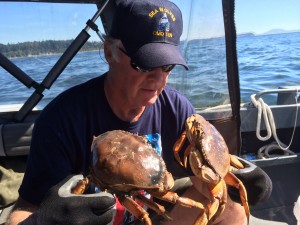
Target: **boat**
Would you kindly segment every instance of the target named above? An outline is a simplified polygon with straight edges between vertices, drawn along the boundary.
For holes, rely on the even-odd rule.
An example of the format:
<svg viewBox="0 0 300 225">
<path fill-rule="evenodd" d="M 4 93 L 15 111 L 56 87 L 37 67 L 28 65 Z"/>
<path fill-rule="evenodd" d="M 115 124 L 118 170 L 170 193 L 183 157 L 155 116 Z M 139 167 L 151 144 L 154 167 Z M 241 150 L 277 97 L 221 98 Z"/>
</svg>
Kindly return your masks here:
<svg viewBox="0 0 300 225">
<path fill-rule="evenodd" d="M 255 73 L 257 67 L 250 64 L 257 64 L 261 67 L 267 66 L 258 49 L 254 51 L 251 47 L 259 45 L 258 38 L 273 38 L 270 33 L 263 35 L 257 35 L 250 30 L 237 34 L 238 18 L 238 4 L 243 4 L 232 0 L 212 1 L 184 0 L 184 5 L 178 0 L 173 0 L 183 11 L 184 28 L 181 44 L 181 49 L 185 58 L 189 65 L 189 72 L 176 67 L 169 80 L 169 84 L 185 94 L 194 105 L 198 112 L 215 126 L 223 136 L 229 148 L 230 153 L 250 161 L 264 170 L 271 178 L 273 186 L 271 196 L 266 200 L 250 207 L 251 216 L 250 224 L 264 225 L 271 224 L 297 224 L 294 207 L 300 194 L 300 181 L 299 177 L 300 165 L 300 96 L 300 82 L 281 83 L 275 88 L 265 85 L 262 90 L 254 90 L 251 84 L 262 77 L 267 78 L 269 83 L 278 84 L 278 74 L 266 71 L 267 75 Z M 66 88 L 103 73 L 106 69 L 102 51 L 92 46 L 100 46 L 110 29 L 111 19 L 116 4 L 114 0 L 0 0 L 0 22 L 1 36 L 6 37 L 7 43 L 0 39 L 0 82 L 2 90 L 0 96 L 0 166 L 10 172 L 20 174 L 24 173 L 26 162 L 30 149 L 31 136 L 35 121 L 45 106 L 59 93 Z M 1 207 L 0 224 L 5 222 L 7 213 L 14 202 L 13 198 Z M 248 67 L 249 77 L 245 80 L 241 67 Z M 239 47 L 252 52 L 245 59 Z M 293 30 L 293 35 L 299 39 L 299 30 Z M 55 22 L 58 17 L 63 18 L 63 23 Z M 23 30 L 24 37 L 17 32 L 18 28 Z M 243 95 L 242 80 L 247 93 Z M 273 64 L 271 70 L 281 70 Z M 88 67 L 81 74 L 79 69 L 83 67 Z M 284 69 L 289 70 L 289 62 Z M 276 49 L 271 48 L 269 54 Z M 48 17 L 52 19 L 43 22 Z M 294 57 L 299 60 L 299 54 Z M 39 24 L 38 30 L 34 25 Z M 77 30 L 71 28 L 76 25 Z M 53 49 L 59 45 L 59 49 Z"/>
</svg>

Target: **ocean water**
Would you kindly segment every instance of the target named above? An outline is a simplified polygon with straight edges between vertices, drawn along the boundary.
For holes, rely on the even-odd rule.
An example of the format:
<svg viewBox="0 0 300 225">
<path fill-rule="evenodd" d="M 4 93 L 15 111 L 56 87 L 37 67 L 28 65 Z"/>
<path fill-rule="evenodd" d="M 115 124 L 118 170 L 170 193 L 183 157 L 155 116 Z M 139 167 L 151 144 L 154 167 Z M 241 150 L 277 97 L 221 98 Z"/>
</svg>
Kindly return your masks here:
<svg viewBox="0 0 300 225">
<path fill-rule="evenodd" d="M 282 86 L 300 86 L 300 33 L 287 33 L 282 34 L 259 36 L 244 36 L 238 37 L 237 43 L 241 93 L 242 102 L 250 102 L 250 95 L 268 89 L 276 89 Z M 197 40 L 190 41 L 183 49 L 183 54 L 187 60 L 189 67 L 189 72 L 179 66 L 175 67 L 169 79 L 169 84 L 187 96 L 191 101 L 195 107 L 200 108 L 228 103 L 228 90 L 227 86 L 224 39 L 217 39 Z M 70 87 L 102 74 L 109 68 L 103 56 L 103 52 L 100 50 L 92 52 L 79 52 L 74 58 L 64 71 L 54 83 L 51 88 L 44 91 L 44 97 L 38 105 L 41 109 L 58 94 Z M 34 88 L 28 88 L 19 82 L 2 68 L 0 68 L 0 104 L 17 104 L 24 103 L 29 96 L 34 92 Z M 61 55 L 36 56 L 19 58 L 13 58 L 12 61 L 38 83 L 42 82 L 44 78 Z M 271 104 L 276 103 L 276 96 L 270 94 L 265 100 Z"/>
<path fill-rule="evenodd" d="M 238 51 L 241 94 L 242 100 L 245 102 L 249 101 L 249 96 L 254 93 L 268 89 L 276 89 L 283 86 L 298 86 L 300 90 L 300 32 L 296 33 L 291 33 L 271 35 L 244 37 L 239 38 L 237 44 L 239 51 Z M 266 100 L 274 102 L 276 96 L 266 96 Z"/>
</svg>

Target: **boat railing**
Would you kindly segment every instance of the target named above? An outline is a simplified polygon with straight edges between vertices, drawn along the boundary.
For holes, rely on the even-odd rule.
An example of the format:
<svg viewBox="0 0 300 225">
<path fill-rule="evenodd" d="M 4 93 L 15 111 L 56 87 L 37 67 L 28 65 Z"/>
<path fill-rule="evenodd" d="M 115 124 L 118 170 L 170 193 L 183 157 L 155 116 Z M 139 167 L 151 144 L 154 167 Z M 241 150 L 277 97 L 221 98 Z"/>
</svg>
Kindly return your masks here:
<svg viewBox="0 0 300 225">
<path fill-rule="evenodd" d="M 277 104 L 279 105 L 286 104 L 294 104 L 299 102 L 300 101 L 300 97 L 297 95 L 300 94 L 300 86 L 282 86 L 277 89 L 264 90 L 253 95 L 252 96 L 256 99 L 254 100 L 259 100 L 263 95 L 270 94 L 278 94 L 277 100 Z M 250 105 L 254 106 L 253 100 L 250 104 Z"/>
</svg>

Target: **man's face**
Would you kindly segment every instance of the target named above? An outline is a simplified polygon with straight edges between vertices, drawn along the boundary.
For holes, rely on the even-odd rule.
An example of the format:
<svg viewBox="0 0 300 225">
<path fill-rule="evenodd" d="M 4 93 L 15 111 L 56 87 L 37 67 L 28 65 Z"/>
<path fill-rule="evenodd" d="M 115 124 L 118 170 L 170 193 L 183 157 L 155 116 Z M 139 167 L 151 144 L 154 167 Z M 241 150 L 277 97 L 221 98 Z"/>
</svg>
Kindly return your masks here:
<svg viewBox="0 0 300 225">
<path fill-rule="evenodd" d="M 155 102 L 165 86 L 170 72 L 165 72 L 160 68 L 156 68 L 149 72 L 142 72 L 138 71 L 131 66 L 131 59 L 123 52 L 119 49 L 117 58 L 118 58 L 111 69 L 113 73 L 117 74 L 116 78 L 119 80 L 114 82 L 118 83 L 118 87 L 121 92 L 123 98 L 130 106 L 135 107 L 147 106 L 155 103 Z"/>
</svg>

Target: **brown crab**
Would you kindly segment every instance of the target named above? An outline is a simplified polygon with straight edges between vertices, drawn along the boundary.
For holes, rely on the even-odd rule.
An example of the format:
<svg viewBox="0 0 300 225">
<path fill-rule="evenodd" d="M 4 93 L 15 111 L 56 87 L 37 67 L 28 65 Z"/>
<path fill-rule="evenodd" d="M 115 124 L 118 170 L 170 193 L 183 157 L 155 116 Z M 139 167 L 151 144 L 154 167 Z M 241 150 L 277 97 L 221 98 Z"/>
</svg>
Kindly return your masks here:
<svg viewBox="0 0 300 225">
<path fill-rule="evenodd" d="M 192 170 L 196 177 L 207 183 L 208 189 L 211 195 L 210 200 L 209 209 L 198 216 L 196 220 L 196 224 L 203 224 L 212 223 L 224 211 L 227 200 L 227 189 L 226 184 L 239 189 L 240 197 L 246 213 L 248 223 L 249 225 L 249 209 L 246 190 L 243 184 L 231 171 L 238 169 L 244 168 L 243 164 L 238 159 L 232 155 L 230 155 L 226 144 L 223 138 L 216 128 L 201 116 L 197 114 L 194 114 L 186 120 L 186 129 L 174 145 L 174 155 L 176 159 L 183 167 L 187 168 L 187 158 L 189 158 L 189 163 Z M 187 137 L 190 143 L 184 153 L 183 164 L 182 162 L 179 153 Z"/>
<path fill-rule="evenodd" d="M 174 204 L 178 203 L 186 207 L 192 207 L 201 209 L 205 208 L 202 203 L 196 202 L 191 199 L 179 197 L 176 193 L 168 191 L 173 187 L 174 183 L 173 177 L 167 170 L 163 160 L 145 138 L 131 133 L 119 130 L 114 130 L 105 133 L 94 138 L 92 145 L 93 159 L 93 164 L 91 170 L 90 175 L 82 181 L 78 183 L 72 192 L 76 194 L 82 194 L 91 181 L 103 191 L 108 191 L 115 194 L 123 206 L 137 218 L 148 225 L 152 224 L 148 214 L 136 201 L 127 196 L 131 196 L 143 203 L 160 215 L 164 216 L 165 218 L 170 219 L 165 211 L 164 207 L 140 194 L 139 190 L 143 190 L 155 197 Z"/>
</svg>

